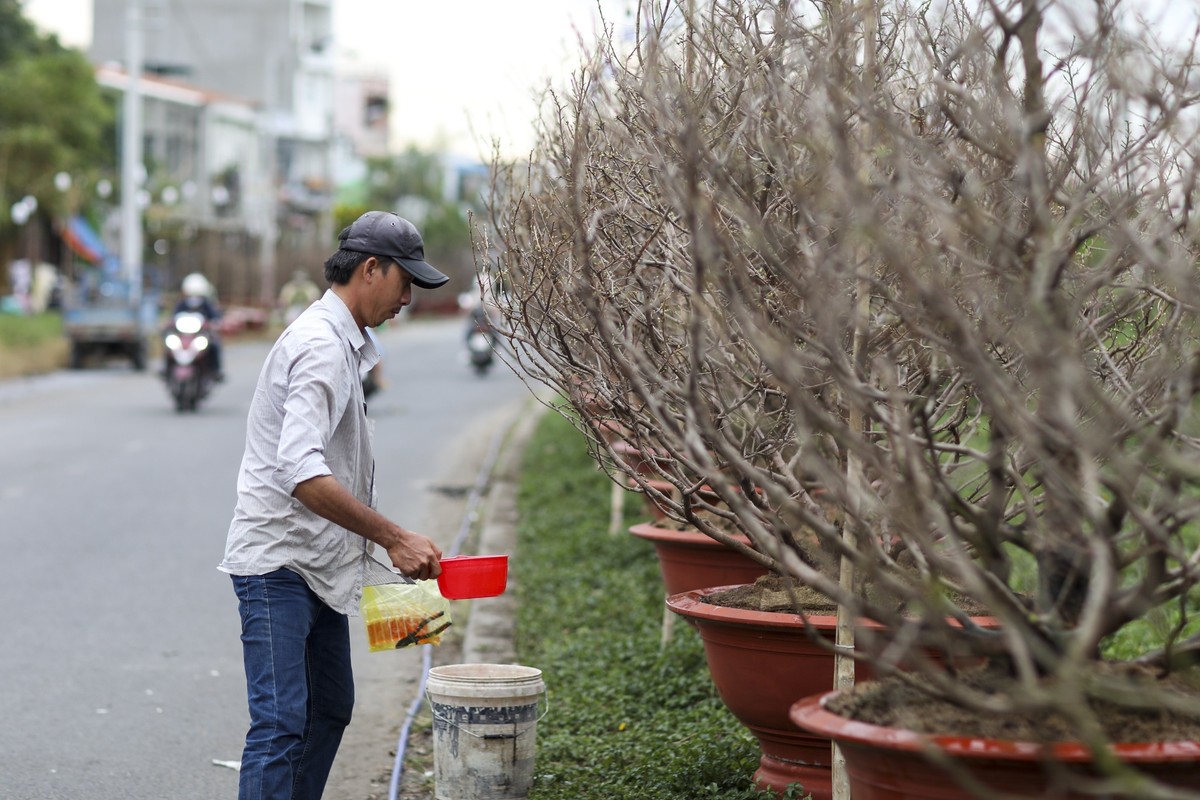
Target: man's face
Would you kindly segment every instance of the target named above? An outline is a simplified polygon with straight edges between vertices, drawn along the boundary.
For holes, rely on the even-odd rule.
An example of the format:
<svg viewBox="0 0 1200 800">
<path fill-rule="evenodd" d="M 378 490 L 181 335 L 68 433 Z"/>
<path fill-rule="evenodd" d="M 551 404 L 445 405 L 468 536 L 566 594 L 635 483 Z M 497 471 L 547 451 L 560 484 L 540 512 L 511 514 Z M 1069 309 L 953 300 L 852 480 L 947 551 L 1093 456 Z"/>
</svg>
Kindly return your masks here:
<svg viewBox="0 0 1200 800">
<path fill-rule="evenodd" d="M 372 295 L 372 309 L 376 312 L 373 319 L 368 320 L 369 324 L 374 327 L 398 315 L 402 309 L 412 301 L 412 276 L 397 263 L 381 260 L 377 267 L 379 271 Z M 386 263 L 388 265 L 385 273 L 383 268 Z"/>
</svg>

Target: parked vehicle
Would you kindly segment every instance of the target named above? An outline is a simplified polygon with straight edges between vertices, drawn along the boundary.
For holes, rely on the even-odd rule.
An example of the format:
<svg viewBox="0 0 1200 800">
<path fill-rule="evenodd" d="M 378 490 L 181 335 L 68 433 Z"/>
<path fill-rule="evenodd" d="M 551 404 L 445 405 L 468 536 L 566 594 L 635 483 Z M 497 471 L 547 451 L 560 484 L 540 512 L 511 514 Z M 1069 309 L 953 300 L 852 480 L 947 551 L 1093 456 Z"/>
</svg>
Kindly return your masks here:
<svg viewBox="0 0 1200 800">
<path fill-rule="evenodd" d="M 69 364 L 72 369 L 82 369 L 92 358 L 114 356 L 127 358 L 135 370 L 140 371 L 146 369 L 150 339 L 154 334 L 157 311 L 157 297 L 148 295 L 137 300 L 132 297 L 128 283 L 120 281 L 105 281 L 97 287 L 72 293 L 64 299 L 63 312 L 64 332 L 70 344 Z"/>
<path fill-rule="evenodd" d="M 171 324 L 164 333 L 163 339 L 165 362 L 163 375 L 169 392 L 174 400 L 177 412 L 195 411 L 200 401 L 208 395 L 217 379 L 216 371 L 210 347 L 213 335 L 212 324 L 201 312 L 179 312 L 173 316 Z"/>
</svg>

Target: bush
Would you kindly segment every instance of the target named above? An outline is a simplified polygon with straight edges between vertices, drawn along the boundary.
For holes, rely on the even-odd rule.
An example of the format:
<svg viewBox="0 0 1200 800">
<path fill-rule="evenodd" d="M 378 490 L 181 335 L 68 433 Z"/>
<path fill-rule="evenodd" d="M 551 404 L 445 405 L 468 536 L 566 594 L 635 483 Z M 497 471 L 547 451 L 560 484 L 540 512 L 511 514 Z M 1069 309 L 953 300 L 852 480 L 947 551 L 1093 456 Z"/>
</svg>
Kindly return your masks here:
<svg viewBox="0 0 1200 800">
<path fill-rule="evenodd" d="M 0 314 L 0 347 L 26 347 L 39 345 L 62 336 L 62 323 L 60 315 L 49 313 L 33 315 L 10 315 Z"/>
</svg>

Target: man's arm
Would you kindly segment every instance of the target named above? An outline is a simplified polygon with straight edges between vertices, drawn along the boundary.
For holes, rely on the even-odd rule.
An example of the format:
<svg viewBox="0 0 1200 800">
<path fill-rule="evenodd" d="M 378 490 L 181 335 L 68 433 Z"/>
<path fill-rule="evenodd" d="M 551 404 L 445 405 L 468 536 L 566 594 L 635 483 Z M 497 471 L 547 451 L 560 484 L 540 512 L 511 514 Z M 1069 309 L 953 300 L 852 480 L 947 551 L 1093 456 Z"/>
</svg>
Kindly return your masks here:
<svg viewBox="0 0 1200 800">
<path fill-rule="evenodd" d="M 404 576 L 420 580 L 436 578 L 440 573 L 441 550 L 427 537 L 402 528 L 360 501 L 330 474 L 308 479 L 296 485 L 293 496 L 312 512 L 385 548 L 392 563 Z"/>
</svg>

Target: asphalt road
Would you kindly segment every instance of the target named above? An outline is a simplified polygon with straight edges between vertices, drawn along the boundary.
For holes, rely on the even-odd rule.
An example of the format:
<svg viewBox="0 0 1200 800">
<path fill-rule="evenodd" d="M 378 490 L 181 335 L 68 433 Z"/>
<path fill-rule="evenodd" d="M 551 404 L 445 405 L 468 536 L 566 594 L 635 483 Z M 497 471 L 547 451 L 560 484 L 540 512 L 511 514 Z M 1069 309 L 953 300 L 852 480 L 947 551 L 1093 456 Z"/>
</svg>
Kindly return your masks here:
<svg viewBox="0 0 1200 800">
<path fill-rule="evenodd" d="M 195 414 L 178 414 L 154 373 L 134 373 L 124 364 L 0 383 L 0 608 L 4 609 L 0 650 L 0 798 L 7 800 L 148 800 L 236 798 L 237 772 L 220 763 L 238 761 L 247 722 L 236 603 L 228 577 L 217 570 L 231 513 L 249 400 L 268 342 L 227 344 L 226 370 L 229 377 Z M 528 388 L 502 364 L 481 379 L 461 359 L 461 320 L 399 323 L 383 334 L 387 387 L 368 404 L 376 425 L 376 450 L 381 512 L 450 546 L 460 526 L 455 506 L 475 480 L 492 438 L 532 407 Z M 390 767 L 391 737 L 410 702 L 420 651 L 368 654 L 364 632 L 352 619 L 358 692 L 357 711 L 326 796 L 333 800 L 362 800 L 372 794 L 369 785 Z"/>
</svg>

